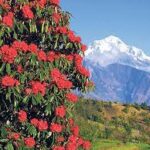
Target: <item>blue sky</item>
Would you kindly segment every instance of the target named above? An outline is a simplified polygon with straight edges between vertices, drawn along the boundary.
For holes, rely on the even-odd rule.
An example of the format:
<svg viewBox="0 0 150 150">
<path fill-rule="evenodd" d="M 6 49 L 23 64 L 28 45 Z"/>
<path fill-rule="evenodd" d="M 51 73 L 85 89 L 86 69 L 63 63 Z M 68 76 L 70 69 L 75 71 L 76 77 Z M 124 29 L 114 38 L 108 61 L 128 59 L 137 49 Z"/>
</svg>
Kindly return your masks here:
<svg viewBox="0 0 150 150">
<path fill-rule="evenodd" d="M 73 16 L 71 20 L 71 27 L 76 33 L 82 37 L 84 43 L 88 44 L 94 40 L 104 38 L 110 35 L 114 35 L 119 37 L 120 38 L 125 42 L 130 45 L 133 45 L 144 50 L 146 53 L 150 55 L 150 0 L 61 0 L 61 7 L 65 10 L 69 11 Z"/>
</svg>

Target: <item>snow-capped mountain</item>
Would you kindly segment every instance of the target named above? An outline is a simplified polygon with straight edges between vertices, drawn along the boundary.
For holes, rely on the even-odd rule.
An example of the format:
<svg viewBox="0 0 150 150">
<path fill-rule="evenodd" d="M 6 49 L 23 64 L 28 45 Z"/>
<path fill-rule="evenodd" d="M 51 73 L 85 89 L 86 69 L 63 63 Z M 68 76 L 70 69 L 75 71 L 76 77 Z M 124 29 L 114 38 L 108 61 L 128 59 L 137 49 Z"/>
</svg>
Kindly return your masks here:
<svg viewBox="0 0 150 150">
<path fill-rule="evenodd" d="M 119 101 L 125 103 L 136 103 L 134 102 L 140 103 L 145 102 L 150 105 L 150 57 L 145 54 L 142 50 L 137 48 L 133 46 L 129 46 L 117 37 L 113 36 L 110 36 L 102 40 L 97 40 L 90 44 L 85 54 L 84 65 L 90 70 L 92 79 L 95 83 L 96 87 L 94 91 L 85 95 L 92 98 L 99 99 L 115 101 Z"/>
<path fill-rule="evenodd" d="M 145 54 L 142 50 L 137 48 L 133 46 L 130 46 L 126 44 L 121 40 L 117 37 L 114 36 L 110 36 L 102 40 L 97 40 L 93 42 L 93 43 L 89 45 L 88 49 L 85 54 L 85 59 L 87 59 L 92 62 L 92 63 L 97 64 L 97 63 L 102 66 L 106 66 L 110 64 L 117 63 L 134 67 L 135 68 L 150 72 L 150 57 Z"/>
</svg>

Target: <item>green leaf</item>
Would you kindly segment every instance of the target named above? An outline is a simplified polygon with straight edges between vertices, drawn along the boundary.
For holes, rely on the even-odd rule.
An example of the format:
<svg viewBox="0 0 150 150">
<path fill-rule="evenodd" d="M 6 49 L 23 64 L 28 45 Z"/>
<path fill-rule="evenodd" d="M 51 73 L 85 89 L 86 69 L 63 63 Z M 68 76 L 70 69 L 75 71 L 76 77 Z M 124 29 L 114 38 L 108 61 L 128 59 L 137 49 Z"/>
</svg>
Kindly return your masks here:
<svg viewBox="0 0 150 150">
<path fill-rule="evenodd" d="M 51 114 L 51 104 L 50 103 L 48 104 L 47 105 L 45 109 L 45 113 L 48 114 L 46 115 Z"/>
<path fill-rule="evenodd" d="M 29 124 L 27 129 L 29 134 L 35 137 L 37 135 L 37 131 L 35 127 L 31 125 L 30 126 Z"/>
<path fill-rule="evenodd" d="M 27 103 L 28 101 L 28 96 L 27 96 L 23 99 L 23 103 Z"/>
<path fill-rule="evenodd" d="M 9 75 L 11 73 L 11 69 L 10 64 L 7 63 L 6 66 L 6 71 Z"/>
<path fill-rule="evenodd" d="M 8 143 L 6 147 L 6 150 L 14 150 L 14 148 L 12 144 L 13 143 Z"/>
<path fill-rule="evenodd" d="M 2 63 L 2 66 L 0 68 L 0 73 L 2 73 L 5 67 L 5 63 Z"/>
<path fill-rule="evenodd" d="M 0 142 L 4 143 L 8 141 L 8 139 L 0 139 Z"/>
</svg>

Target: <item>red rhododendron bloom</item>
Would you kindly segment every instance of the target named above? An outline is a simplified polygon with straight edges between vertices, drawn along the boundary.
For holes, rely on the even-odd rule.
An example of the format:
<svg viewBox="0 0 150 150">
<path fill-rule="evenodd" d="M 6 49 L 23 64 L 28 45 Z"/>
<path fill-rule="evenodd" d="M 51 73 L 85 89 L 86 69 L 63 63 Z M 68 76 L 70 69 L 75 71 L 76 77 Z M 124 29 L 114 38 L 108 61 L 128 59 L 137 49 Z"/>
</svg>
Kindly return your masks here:
<svg viewBox="0 0 150 150">
<path fill-rule="evenodd" d="M 43 97 L 45 95 L 46 89 L 46 83 L 42 83 L 38 81 L 32 81 L 31 84 L 32 88 L 31 86 L 32 92 L 33 94 L 37 95 L 39 92 Z"/>
<path fill-rule="evenodd" d="M 51 52 L 48 52 L 47 56 L 47 60 L 50 62 L 53 62 L 55 59 L 55 53 L 53 51 L 49 51 Z"/>
<path fill-rule="evenodd" d="M 71 43 L 72 41 L 74 43 L 76 40 L 76 38 L 73 31 L 69 31 L 68 33 L 68 37 Z"/>
<path fill-rule="evenodd" d="M 38 0 L 38 4 L 41 8 L 45 8 L 44 7 L 46 4 L 47 0 Z"/>
<path fill-rule="evenodd" d="M 10 133 L 12 134 L 8 137 L 15 140 L 18 140 L 20 137 L 20 133 Z"/>
<path fill-rule="evenodd" d="M 18 112 L 18 120 L 21 122 L 25 122 L 27 119 L 27 113 L 25 111 L 21 110 Z"/>
<path fill-rule="evenodd" d="M 77 146 L 76 143 L 72 143 L 71 142 L 67 143 L 66 148 L 66 150 L 77 150 Z"/>
<path fill-rule="evenodd" d="M 34 118 L 30 120 L 30 123 L 36 127 L 37 127 L 39 121 L 37 120 L 39 119 Z"/>
<path fill-rule="evenodd" d="M 65 116 L 66 112 L 66 110 L 64 106 L 63 105 L 61 106 L 56 107 L 55 111 L 55 115 L 58 117 L 59 117 L 63 118 Z"/>
<path fill-rule="evenodd" d="M 33 19 L 34 17 L 34 15 L 32 11 L 29 6 L 30 5 L 24 5 L 22 8 L 23 16 L 28 19 Z"/>
<path fill-rule="evenodd" d="M 73 118 L 69 118 L 69 120 L 68 121 L 70 126 L 74 126 L 74 119 Z"/>
<path fill-rule="evenodd" d="M 80 65 L 76 66 L 77 71 L 81 74 L 86 77 L 89 77 L 90 75 L 89 69 L 88 71 L 85 67 L 84 67 Z"/>
<path fill-rule="evenodd" d="M 8 46 L 9 45 L 5 45 L 3 46 L 2 46 L 0 50 L 0 54 L 2 55 L 2 61 L 10 63 L 13 63 L 15 58 L 17 57 L 17 53 L 16 49 L 13 48 Z"/>
<path fill-rule="evenodd" d="M 56 68 L 55 68 L 51 71 L 51 75 L 52 79 L 56 84 L 59 89 L 69 89 L 73 86 L 71 81 L 68 81 L 65 75 L 61 74 L 61 72 Z"/>
<path fill-rule="evenodd" d="M 78 101 L 78 98 L 75 94 L 71 93 L 67 93 L 66 95 L 66 99 L 71 102 L 75 102 L 74 103 Z"/>
<path fill-rule="evenodd" d="M 81 37 L 77 36 L 75 39 L 75 42 L 80 43 L 81 41 Z"/>
<path fill-rule="evenodd" d="M 4 2 L 4 0 L 0 0 L 0 4 L 1 6 Z"/>
<path fill-rule="evenodd" d="M 51 5 L 52 4 L 59 5 L 60 1 L 61 0 L 50 0 Z"/>
<path fill-rule="evenodd" d="M 29 46 L 29 51 L 35 54 L 37 54 L 38 49 L 37 45 L 36 45 L 33 43 L 32 42 Z"/>
<path fill-rule="evenodd" d="M 82 146 L 85 150 L 89 150 L 91 147 L 91 145 L 90 141 L 84 141 L 82 145 Z"/>
<path fill-rule="evenodd" d="M 56 85 L 57 85 L 59 89 L 68 89 L 72 88 L 73 84 L 72 86 L 72 82 L 67 80 L 66 77 L 64 78 L 62 78 L 56 81 Z"/>
<path fill-rule="evenodd" d="M 23 71 L 22 65 L 18 65 L 17 67 L 17 71 L 18 73 L 22 73 Z"/>
<path fill-rule="evenodd" d="M 77 144 L 79 145 L 77 146 L 81 146 L 83 144 L 84 140 L 82 138 L 78 138 Z"/>
<path fill-rule="evenodd" d="M 41 120 L 39 120 L 37 126 L 39 130 L 39 131 L 43 131 L 48 129 L 48 125 L 47 121 Z"/>
<path fill-rule="evenodd" d="M 12 45 L 12 47 L 16 49 L 21 51 L 26 52 L 30 49 L 29 48 L 28 44 L 24 41 L 14 41 Z"/>
<path fill-rule="evenodd" d="M 30 88 L 26 88 L 25 91 L 26 94 L 29 95 L 32 93 L 32 89 Z"/>
<path fill-rule="evenodd" d="M 2 20 L 3 24 L 4 24 L 9 27 L 13 27 L 13 16 L 14 16 L 12 12 L 9 12 L 7 15 L 2 18 Z"/>
<path fill-rule="evenodd" d="M 63 34 L 67 34 L 67 29 L 68 31 L 67 27 L 57 27 L 56 30 L 56 32 Z"/>
<path fill-rule="evenodd" d="M 7 76 L 2 77 L 2 81 L 0 82 L 2 82 L 2 86 L 7 87 L 13 87 L 19 85 L 19 81 L 10 76 L 6 75 Z"/>
<path fill-rule="evenodd" d="M 77 125 L 71 128 L 71 130 L 72 134 L 76 136 L 79 136 L 79 127 Z"/>
<path fill-rule="evenodd" d="M 55 146 L 51 149 L 54 150 L 65 150 L 65 148 L 61 146 Z"/>
<path fill-rule="evenodd" d="M 59 124 L 55 123 L 51 123 L 50 128 L 51 132 L 55 132 L 60 133 L 62 130 L 62 126 Z"/>
<path fill-rule="evenodd" d="M 73 59 L 73 55 L 68 55 L 64 57 L 69 61 L 72 61 Z"/>
<path fill-rule="evenodd" d="M 53 13 L 52 16 L 53 19 L 56 24 L 58 24 L 61 18 L 61 15 L 57 13 Z"/>
<path fill-rule="evenodd" d="M 87 46 L 82 44 L 81 47 L 82 52 L 85 52 L 87 50 Z"/>
<path fill-rule="evenodd" d="M 73 143 L 77 143 L 78 137 L 73 135 L 70 135 L 68 139 L 69 142 Z"/>
<path fill-rule="evenodd" d="M 26 137 L 28 138 L 24 138 L 24 142 L 25 144 L 28 148 L 33 148 L 35 145 L 36 144 L 34 138 L 32 137 Z"/>
<path fill-rule="evenodd" d="M 51 76 L 53 80 L 54 81 L 60 80 L 58 79 L 61 78 L 61 73 L 58 68 L 54 68 L 51 72 Z"/>
<path fill-rule="evenodd" d="M 47 59 L 46 53 L 45 52 L 41 50 L 41 51 L 38 52 L 38 60 L 41 61 L 46 61 Z"/>
<path fill-rule="evenodd" d="M 83 57 L 81 55 L 77 54 L 74 55 L 75 61 L 76 66 L 82 65 Z"/>
</svg>

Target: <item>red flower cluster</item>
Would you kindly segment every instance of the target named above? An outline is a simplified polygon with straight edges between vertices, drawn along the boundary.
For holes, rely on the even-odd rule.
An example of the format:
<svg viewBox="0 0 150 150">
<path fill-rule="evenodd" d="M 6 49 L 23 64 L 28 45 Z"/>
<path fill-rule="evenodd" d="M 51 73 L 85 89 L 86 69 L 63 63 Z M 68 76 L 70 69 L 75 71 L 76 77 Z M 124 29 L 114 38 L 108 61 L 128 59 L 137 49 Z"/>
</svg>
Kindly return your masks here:
<svg viewBox="0 0 150 150">
<path fill-rule="evenodd" d="M 39 120 L 38 123 L 38 127 L 39 131 L 43 131 L 48 129 L 48 125 L 47 121 L 41 120 Z"/>
<path fill-rule="evenodd" d="M 47 56 L 47 60 L 52 63 L 54 60 L 59 58 L 60 57 L 59 54 L 55 54 L 55 52 L 51 51 L 49 52 L 48 52 Z"/>
<path fill-rule="evenodd" d="M 79 127 L 77 125 L 71 128 L 72 135 L 73 134 L 75 136 L 79 136 Z"/>
<path fill-rule="evenodd" d="M 34 118 L 30 120 L 30 123 L 36 127 L 38 126 L 38 124 L 39 120 L 35 118 Z"/>
<path fill-rule="evenodd" d="M 41 120 L 39 120 L 35 118 L 32 118 L 34 119 L 30 119 L 32 120 L 30 121 L 32 125 L 33 125 L 38 128 L 39 131 L 43 131 L 48 129 L 48 125 L 47 121 Z"/>
<path fill-rule="evenodd" d="M 82 43 L 81 48 L 82 52 L 85 52 L 87 50 L 87 46 L 83 44 Z"/>
<path fill-rule="evenodd" d="M 32 137 L 26 137 L 28 138 L 24 138 L 24 142 L 25 144 L 28 148 L 33 148 L 35 145 L 36 144 L 34 138 Z"/>
<path fill-rule="evenodd" d="M 33 19 L 34 18 L 34 14 L 33 14 L 32 10 L 31 10 L 29 5 L 24 5 L 22 8 L 23 16 L 28 19 Z"/>
<path fill-rule="evenodd" d="M 55 146 L 51 149 L 54 150 L 65 150 L 65 148 L 61 146 Z"/>
<path fill-rule="evenodd" d="M 19 81 L 10 76 L 7 75 L 3 77 L 1 83 L 2 81 L 2 86 L 7 87 L 11 87 L 18 86 L 20 84 Z"/>
<path fill-rule="evenodd" d="M 64 106 L 63 105 L 61 106 L 56 107 L 55 111 L 55 115 L 58 117 L 59 117 L 63 118 L 66 114 L 66 110 Z"/>
<path fill-rule="evenodd" d="M 12 12 L 8 12 L 8 14 L 2 18 L 2 20 L 3 24 L 4 24 L 9 27 L 13 27 L 14 20 L 13 22 L 14 17 L 13 19 L 14 16 Z"/>
<path fill-rule="evenodd" d="M 44 7 L 46 4 L 47 0 L 38 0 L 38 4 L 41 8 L 45 8 Z"/>
<path fill-rule="evenodd" d="M 69 61 L 72 61 L 73 59 L 73 55 L 68 55 L 64 57 Z"/>
<path fill-rule="evenodd" d="M 11 133 L 9 136 L 10 139 L 17 140 L 20 138 L 20 134 L 18 133 Z"/>
<path fill-rule="evenodd" d="M 12 45 L 12 47 L 18 50 L 22 50 L 21 51 L 25 52 L 29 51 L 29 47 L 27 43 L 24 41 L 14 41 Z"/>
<path fill-rule="evenodd" d="M 42 83 L 38 81 L 31 81 L 31 85 L 32 87 L 31 88 L 31 92 L 36 95 L 39 93 L 43 96 L 45 95 L 46 90 L 46 86 L 47 84 L 46 83 Z"/>
<path fill-rule="evenodd" d="M 8 46 L 9 45 L 3 45 L 0 50 L 0 55 L 2 55 L 2 61 L 10 63 L 13 63 L 15 58 L 17 57 L 17 53 L 16 49 L 13 48 Z"/>
<path fill-rule="evenodd" d="M 68 143 L 66 145 L 66 150 L 77 150 L 77 145 L 78 147 L 77 143 L 77 139 L 79 138 L 75 137 L 77 136 L 71 135 L 70 136 L 68 139 Z"/>
<path fill-rule="evenodd" d="M 51 5 L 52 4 L 59 5 L 60 1 L 61 0 L 50 0 Z"/>
<path fill-rule="evenodd" d="M 18 112 L 18 120 L 21 122 L 25 122 L 27 119 L 27 113 L 25 111 L 21 110 Z"/>
<path fill-rule="evenodd" d="M 68 31 L 67 27 L 63 26 L 65 27 L 60 27 L 62 26 L 58 27 L 57 26 L 56 31 L 57 33 L 66 34 L 68 33 Z"/>
<path fill-rule="evenodd" d="M 81 74 L 86 77 L 89 77 L 90 75 L 89 69 L 88 71 L 84 66 L 83 68 L 82 61 L 83 59 L 80 55 L 76 54 L 75 57 L 75 63 L 77 71 Z"/>
<path fill-rule="evenodd" d="M 78 98 L 75 94 L 71 93 L 67 93 L 66 95 L 66 99 L 71 102 L 76 103 L 78 100 Z"/>
<path fill-rule="evenodd" d="M 52 16 L 52 18 L 56 24 L 58 24 L 61 18 L 61 15 L 57 13 L 53 13 Z"/>
<path fill-rule="evenodd" d="M 91 146 L 91 143 L 88 141 L 84 141 L 82 147 L 86 150 L 90 150 Z"/>
<path fill-rule="evenodd" d="M 46 53 L 42 50 L 38 52 L 38 60 L 41 61 L 46 61 L 47 59 Z"/>
<path fill-rule="evenodd" d="M 91 148 L 91 143 L 89 141 L 85 140 L 84 140 L 80 137 L 74 135 L 70 135 L 68 139 L 68 143 L 66 145 L 66 150 L 77 150 L 78 147 L 82 146 L 83 149 L 88 150 Z"/>
<path fill-rule="evenodd" d="M 29 51 L 32 53 L 37 54 L 38 48 L 36 44 L 32 43 L 29 45 Z"/>
<path fill-rule="evenodd" d="M 60 71 L 56 68 L 55 68 L 51 71 L 51 75 L 52 79 L 58 87 L 60 89 L 69 89 L 73 86 L 71 81 L 68 81 L 66 76 L 60 73 Z"/>
<path fill-rule="evenodd" d="M 75 35 L 73 31 L 69 30 L 71 31 L 68 31 L 68 37 L 70 41 L 74 43 L 75 42 L 80 43 L 81 42 L 81 38 L 80 37 Z"/>
<path fill-rule="evenodd" d="M 51 132 L 55 132 L 60 133 L 61 132 L 63 128 L 62 129 L 62 125 L 55 123 L 51 123 L 50 128 Z"/>
<path fill-rule="evenodd" d="M 89 69 L 88 71 L 85 67 L 84 67 L 81 65 L 77 66 L 76 67 L 77 71 L 81 74 L 86 77 L 89 77 L 90 75 Z"/>
</svg>

